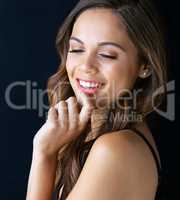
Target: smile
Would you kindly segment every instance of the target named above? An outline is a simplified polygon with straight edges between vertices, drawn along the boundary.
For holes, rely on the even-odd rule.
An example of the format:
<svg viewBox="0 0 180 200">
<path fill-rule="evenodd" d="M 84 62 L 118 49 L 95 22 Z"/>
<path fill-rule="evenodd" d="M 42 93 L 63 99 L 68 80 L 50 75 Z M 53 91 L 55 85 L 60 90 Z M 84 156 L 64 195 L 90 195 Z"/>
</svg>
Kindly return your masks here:
<svg viewBox="0 0 180 200">
<path fill-rule="evenodd" d="M 91 94 L 96 93 L 98 89 L 100 89 L 103 84 L 95 81 L 88 81 L 90 80 L 86 81 L 81 79 L 77 79 L 77 85 L 80 90 L 81 91 L 85 93 Z"/>
</svg>

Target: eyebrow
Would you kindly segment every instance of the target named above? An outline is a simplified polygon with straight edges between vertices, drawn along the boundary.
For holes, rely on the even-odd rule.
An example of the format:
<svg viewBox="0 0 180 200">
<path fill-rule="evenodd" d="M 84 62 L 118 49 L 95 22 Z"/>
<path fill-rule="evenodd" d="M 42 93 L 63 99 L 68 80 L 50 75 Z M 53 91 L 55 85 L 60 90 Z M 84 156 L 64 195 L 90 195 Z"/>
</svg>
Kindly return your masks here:
<svg viewBox="0 0 180 200">
<path fill-rule="evenodd" d="M 104 46 L 108 45 L 116 47 L 124 51 L 125 53 L 126 51 L 124 47 L 123 47 L 119 44 L 112 42 L 101 42 L 97 44 L 99 45 L 97 46 Z M 83 45 L 84 44 L 83 41 L 82 42 L 79 38 L 75 37 L 71 37 L 70 40 L 74 40 L 78 42 Z"/>
</svg>

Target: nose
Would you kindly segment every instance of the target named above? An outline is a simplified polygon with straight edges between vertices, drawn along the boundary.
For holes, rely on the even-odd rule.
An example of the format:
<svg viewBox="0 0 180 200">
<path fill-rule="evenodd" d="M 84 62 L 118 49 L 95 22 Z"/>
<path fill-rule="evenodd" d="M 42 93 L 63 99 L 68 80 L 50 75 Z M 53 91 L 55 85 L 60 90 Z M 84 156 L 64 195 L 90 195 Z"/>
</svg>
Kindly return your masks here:
<svg viewBox="0 0 180 200">
<path fill-rule="evenodd" d="M 93 74 L 97 73 L 98 71 L 97 63 L 96 59 L 96 55 L 92 53 L 87 54 L 89 55 L 84 56 L 83 62 L 82 62 L 81 66 L 81 70 L 86 73 Z"/>
</svg>

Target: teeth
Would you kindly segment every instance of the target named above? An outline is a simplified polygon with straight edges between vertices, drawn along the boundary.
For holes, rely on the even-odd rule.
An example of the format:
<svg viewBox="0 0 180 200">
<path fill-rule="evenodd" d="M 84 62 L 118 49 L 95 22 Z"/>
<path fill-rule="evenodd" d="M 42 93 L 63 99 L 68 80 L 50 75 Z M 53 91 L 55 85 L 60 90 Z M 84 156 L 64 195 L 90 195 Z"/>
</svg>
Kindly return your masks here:
<svg viewBox="0 0 180 200">
<path fill-rule="evenodd" d="M 96 83 L 94 83 L 86 82 L 81 80 L 79 81 L 81 86 L 88 88 L 93 87 L 93 88 L 98 86 L 100 84 Z"/>
</svg>

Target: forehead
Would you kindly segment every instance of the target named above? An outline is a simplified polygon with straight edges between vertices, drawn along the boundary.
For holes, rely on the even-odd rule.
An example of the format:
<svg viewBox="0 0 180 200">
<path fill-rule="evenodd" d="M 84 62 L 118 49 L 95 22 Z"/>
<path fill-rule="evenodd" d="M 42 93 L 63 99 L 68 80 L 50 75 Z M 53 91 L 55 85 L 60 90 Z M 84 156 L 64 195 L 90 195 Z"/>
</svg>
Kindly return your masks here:
<svg viewBox="0 0 180 200">
<path fill-rule="evenodd" d="M 127 39 L 127 34 L 126 29 L 122 22 L 121 21 L 120 17 L 118 16 L 109 9 L 99 8 L 94 8 L 85 11 L 79 15 L 73 27 L 72 35 L 81 37 L 82 40 L 94 40 L 92 39 L 101 40 L 112 40 L 120 40 Z"/>
</svg>

